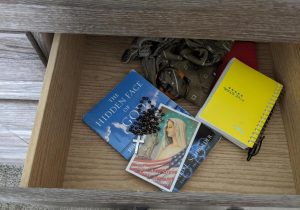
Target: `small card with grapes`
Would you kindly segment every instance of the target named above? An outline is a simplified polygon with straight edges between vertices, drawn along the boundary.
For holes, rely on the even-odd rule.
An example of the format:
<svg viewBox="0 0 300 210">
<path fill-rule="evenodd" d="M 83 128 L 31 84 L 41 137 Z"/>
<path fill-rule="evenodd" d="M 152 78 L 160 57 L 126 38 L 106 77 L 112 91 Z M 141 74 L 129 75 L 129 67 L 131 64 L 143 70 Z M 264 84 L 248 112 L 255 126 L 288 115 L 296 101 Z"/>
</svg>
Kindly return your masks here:
<svg viewBox="0 0 300 210">
<path fill-rule="evenodd" d="M 144 142 L 139 147 L 127 166 L 126 171 L 131 173 L 160 188 L 165 191 L 172 192 L 184 163 L 192 144 L 201 124 L 193 118 L 174 109 L 164 105 L 160 104 L 159 108 L 154 117 L 155 120 L 149 119 L 149 115 L 151 118 L 151 113 L 146 113 L 144 121 L 148 121 L 147 125 L 139 122 L 136 125 L 141 127 L 140 130 L 145 130 L 142 126 L 156 127 L 157 132 L 145 135 L 141 138 Z"/>
</svg>

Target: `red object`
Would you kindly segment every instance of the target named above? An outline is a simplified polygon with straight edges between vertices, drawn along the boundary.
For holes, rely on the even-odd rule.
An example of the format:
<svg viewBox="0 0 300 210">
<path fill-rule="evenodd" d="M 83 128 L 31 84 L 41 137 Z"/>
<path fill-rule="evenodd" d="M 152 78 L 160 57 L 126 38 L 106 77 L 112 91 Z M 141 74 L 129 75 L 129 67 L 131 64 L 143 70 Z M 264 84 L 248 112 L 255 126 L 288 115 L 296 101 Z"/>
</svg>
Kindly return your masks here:
<svg viewBox="0 0 300 210">
<path fill-rule="evenodd" d="M 258 68 L 257 60 L 256 45 L 254 42 L 242 41 L 235 41 L 230 51 L 228 52 L 223 60 L 222 64 L 221 64 L 216 72 L 216 81 L 219 78 L 226 66 L 229 61 L 234 57 L 238 59 L 249 66 L 257 70 Z"/>
</svg>

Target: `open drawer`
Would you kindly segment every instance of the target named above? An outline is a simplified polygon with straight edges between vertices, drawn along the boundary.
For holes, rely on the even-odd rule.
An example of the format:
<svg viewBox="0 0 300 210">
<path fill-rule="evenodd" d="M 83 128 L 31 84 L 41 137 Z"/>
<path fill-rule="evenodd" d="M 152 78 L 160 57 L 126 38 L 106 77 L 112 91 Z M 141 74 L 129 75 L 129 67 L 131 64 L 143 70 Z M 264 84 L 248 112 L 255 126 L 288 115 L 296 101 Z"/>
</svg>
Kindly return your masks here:
<svg viewBox="0 0 300 210">
<path fill-rule="evenodd" d="M 144 204 L 148 206 L 172 205 L 179 206 L 201 205 L 205 206 L 216 205 L 224 206 L 239 205 L 247 206 L 294 207 L 300 204 L 300 196 L 294 196 L 300 193 L 300 62 L 300 46 L 295 44 L 280 44 L 258 43 L 258 63 L 261 71 L 269 76 L 274 77 L 285 85 L 286 93 L 281 100 L 281 106 L 277 105 L 265 132 L 266 137 L 260 153 L 249 162 L 246 161 L 246 153 L 231 143 L 224 140 L 220 141 L 212 151 L 206 161 L 201 165 L 193 176 L 186 184 L 180 193 L 161 193 L 157 188 L 130 174 L 125 171 L 127 161 L 82 122 L 82 116 L 101 99 L 132 69 L 140 69 L 140 63 L 122 64 L 120 58 L 124 50 L 130 46 L 132 38 L 128 37 L 119 37 L 57 34 L 55 34 L 35 123 L 22 178 L 21 187 L 88 189 L 92 192 L 98 194 L 91 189 L 96 189 L 100 196 L 116 195 L 121 199 L 112 201 L 118 204 L 124 204 L 124 198 L 130 205 Z M 177 102 L 193 114 L 200 109 L 185 101 Z M 111 204 L 111 201 L 106 201 L 102 199 L 104 204 Z M 83 193 L 81 199 L 85 199 Z"/>
</svg>

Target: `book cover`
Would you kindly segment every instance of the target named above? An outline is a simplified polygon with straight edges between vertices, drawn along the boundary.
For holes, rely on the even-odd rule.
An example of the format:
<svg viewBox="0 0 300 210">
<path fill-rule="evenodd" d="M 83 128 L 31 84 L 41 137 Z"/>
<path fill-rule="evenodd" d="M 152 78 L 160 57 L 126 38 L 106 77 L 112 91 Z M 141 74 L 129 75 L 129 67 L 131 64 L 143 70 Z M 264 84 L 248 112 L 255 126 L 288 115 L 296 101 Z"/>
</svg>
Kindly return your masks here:
<svg viewBox="0 0 300 210">
<path fill-rule="evenodd" d="M 208 98 L 197 115 L 197 117 L 200 121 L 217 131 L 229 140 L 244 149 L 248 148 L 252 148 L 258 137 L 270 113 L 273 108 L 278 97 L 283 87 L 281 84 L 266 76 L 245 64 L 234 57 L 228 64 L 225 70 L 211 92 Z"/>
<path fill-rule="evenodd" d="M 159 124 L 160 129 L 155 138 L 145 138 L 145 143 L 140 146 L 138 153 L 133 156 L 125 170 L 156 186 L 165 191 L 172 192 L 179 176 L 184 163 L 200 127 L 200 123 L 190 116 L 182 113 L 162 104 L 159 107 L 160 111 L 164 114 L 163 120 Z"/>
<path fill-rule="evenodd" d="M 184 185 L 192 176 L 194 172 L 201 164 L 207 157 L 212 148 L 218 143 L 221 138 L 221 135 L 203 124 L 201 124 L 193 143 L 189 151 L 185 161 L 181 170 L 179 174 L 179 176 L 173 189 L 173 192 L 178 192 Z"/>
<path fill-rule="evenodd" d="M 133 69 L 108 95 L 97 104 L 83 117 L 83 121 L 126 159 L 129 160 L 134 153 L 135 145 L 132 140 L 134 139 L 135 135 L 128 131 L 130 126 L 136 119 L 139 115 L 138 106 L 142 97 L 148 97 L 155 106 L 159 106 L 159 104 L 163 104 L 184 113 L 189 114 L 183 108 L 178 105 L 155 87 L 135 71 Z"/>
<path fill-rule="evenodd" d="M 245 41 L 234 41 L 230 51 L 227 53 L 222 62 L 219 66 L 216 72 L 216 81 L 221 75 L 227 65 L 231 59 L 235 57 L 241 61 L 254 69 L 258 69 L 257 58 L 257 53 L 256 44 L 255 42 Z"/>
</svg>

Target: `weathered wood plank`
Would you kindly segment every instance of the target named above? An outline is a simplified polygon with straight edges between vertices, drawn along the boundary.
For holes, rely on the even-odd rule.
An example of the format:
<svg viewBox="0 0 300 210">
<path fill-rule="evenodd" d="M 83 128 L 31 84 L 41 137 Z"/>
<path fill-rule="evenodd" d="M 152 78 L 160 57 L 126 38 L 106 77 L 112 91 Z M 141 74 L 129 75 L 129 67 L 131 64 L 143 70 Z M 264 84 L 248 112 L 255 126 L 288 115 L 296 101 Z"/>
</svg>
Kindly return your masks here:
<svg viewBox="0 0 300 210">
<path fill-rule="evenodd" d="M 0 163 L 10 163 L 14 164 L 19 163 L 23 164 L 26 154 L 35 116 L 37 101 L 33 101 L 39 99 L 44 72 L 44 68 L 42 64 L 24 33 L 0 33 L 0 115 Z"/>
<path fill-rule="evenodd" d="M 1 146 L 0 149 L 0 163 L 3 164 L 10 164 L 23 163 L 25 159 L 27 151 L 28 146 Z"/>
<path fill-rule="evenodd" d="M 40 97 L 43 82 L 29 81 L 1 81 L 0 79 L 0 99 L 7 99 L 30 100 L 34 100 L 38 101 Z"/>
<path fill-rule="evenodd" d="M 13 81 L 37 81 L 41 82 L 43 79 L 45 68 L 41 62 L 35 51 L 28 40 L 24 33 L 0 33 L 0 81 L 6 81 L 4 82 Z"/>
<path fill-rule="evenodd" d="M 53 38 L 54 34 L 52 33 L 46 33 L 30 32 L 26 32 L 26 35 L 28 39 L 31 43 L 36 52 L 44 65 L 47 66 L 48 59 L 50 52 Z"/>
<path fill-rule="evenodd" d="M 33 122 L 35 117 L 37 102 L 33 101 L 26 101 L 0 100 L 0 163 L 15 163 L 23 163 L 25 159 L 29 141 L 31 136 L 31 130 L 33 126 Z"/>
<path fill-rule="evenodd" d="M 0 126 L 0 163 L 2 164 L 15 163 L 13 164 L 19 163 L 23 163 L 26 156 L 27 149 L 28 147 L 28 143 L 25 139 L 24 137 L 19 136 L 19 134 L 1 125 Z"/>
<path fill-rule="evenodd" d="M 47 65 L 48 57 L 46 57 L 38 43 L 34 36 L 32 32 L 26 32 L 26 35 L 32 46 L 35 50 L 40 59 L 46 68 Z"/>
<path fill-rule="evenodd" d="M 28 140 L 25 136 L 24 138 L 25 131 L 27 135 L 27 131 L 23 130 L 24 131 L 18 130 L 19 131 L 12 130 L 2 125 L 0 125 L 0 147 L 11 146 L 22 146 L 27 147 L 28 145 Z M 28 135 L 31 135 L 30 131 L 28 131 Z M 21 131 L 23 133 L 20 135 Z"/>
<path fill-rule="evenodd" d="M 232 39 L 262 41 L 287 41 L 300 42 L 300 1 L 283 0 L 279 2 L 274 0 L 273 1 L 261 0 L 257 1 L 211 0 L 189 0 L 185 1 L 177 0 L 167 0 L 163 1 L 157 0 L 146 1 L 132 0 L 117 1 L 101 0 L 90 0 L 86 1 L 76 0 L 47 0 L 43 1 L 31 0 L 2 0 L 0 3 L 0 30 L 9 30 L 45 32 L 74 33 L 100 34 L 105 35 L 132 36 L 152 36 L 197 38 L 220 39 Z"/>
<path fill-rule="evenodd" d="M 300 206 L 300 195 L 291 196 L 293 195 L 254 195 L 232 194 L 221 194 L 195 193 L 174 193 L 152 192 L 134 192 L 87 190 L 56 189 L 30 188 L 0 188 L 0 202 L 7 202 L 51 205 L 59 207 L 96 207 L 113 206 L 111 207 L 125 206 L 129 207 L 136 206 L 146 206 L 156 208 L 160 207 L 171 208 L 190 207 L 189 209 L 195 208 L 199 209 L 202 206 L 220 206 L 227 207 L 231 206 L 250 207 L 293 207 L 295 208 Z"/>
<path fill-rule="evenodd" d="M 34 32 L 32 33 L 35 39 L 44 55 L 48 62 L 48 56 L 49 58 L 51 48 L 54 35 L 53 33 L 42 33 Z"/>
<path fill-rule="evenodd" d="M 18 130 L 31 130 L 34 122 L 37 104 L 37 101 L 33 101 L 5 100 L 0 100 L 0 124 L 1 126 L 15 131 Z"/>
<path fill-rule="evenodd" d="M 12 129 L 5 126 L 4 127 L 2 123 L 0 126 L 0 146 L 1 144 L 3 145 L 7 143 L 5 142 L 15 141 L 21 142 L 22 146 L 24 141 L 27 145 L 26 147 L 27 147 L 30 140 L 32 131 L 28 129 L 18 128 L 16 128 Z M 13 140 L 10 139 L 15 139 Z"/>
</svg>

